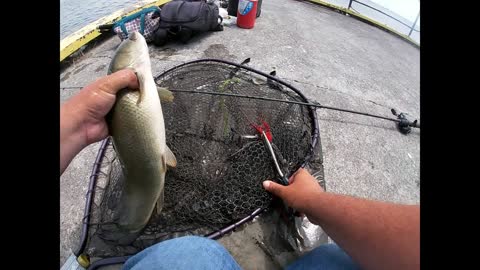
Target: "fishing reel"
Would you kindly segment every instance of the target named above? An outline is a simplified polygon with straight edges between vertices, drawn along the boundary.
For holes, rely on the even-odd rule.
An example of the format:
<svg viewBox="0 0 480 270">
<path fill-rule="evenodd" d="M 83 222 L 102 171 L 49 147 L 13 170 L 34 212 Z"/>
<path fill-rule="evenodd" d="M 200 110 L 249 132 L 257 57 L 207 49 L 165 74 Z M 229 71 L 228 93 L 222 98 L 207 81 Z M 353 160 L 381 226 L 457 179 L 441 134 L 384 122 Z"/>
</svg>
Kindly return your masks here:
<svg viewBox="0 0 480 270">
<path fill-rule="evenodd" d="M 392 114 L 398 118 L 401 121 L 397 122 L 397 126 L 400 132 L 404 134 L 409 134 L 411 131 L 411 127 L 420 128 L 420 124 L 416 118 L 413 122 L 408 119 L 406 113 L 400 113 L 399 115 L 395 109 L 391 109 Z"/>
</svg>

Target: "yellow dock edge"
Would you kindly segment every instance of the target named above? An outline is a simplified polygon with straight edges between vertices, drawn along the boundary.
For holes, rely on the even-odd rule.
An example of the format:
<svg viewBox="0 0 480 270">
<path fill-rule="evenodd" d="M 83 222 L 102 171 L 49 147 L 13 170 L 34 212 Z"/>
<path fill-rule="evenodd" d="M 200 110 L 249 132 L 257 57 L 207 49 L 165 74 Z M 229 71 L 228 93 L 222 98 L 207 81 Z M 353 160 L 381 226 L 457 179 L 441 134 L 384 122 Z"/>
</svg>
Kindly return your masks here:
<svg viewBox="0 0 480 270">
<path fill-rule="evenodd" d="M 171 0 L 158 0 L 138 7 L 128 12 L 124 9 L 119 10 L 109 15 L 89 24 L 81 29 L 72 34 L 60 41 L 60 63 L 69 56 L 102 34 L 97 28 L 100 25 L 105 24 L 109 24 L 113 23 L 126 16 L 130 15 L 143 9 L 148 7 L 155 6 L 160 6 L 170 1 Z"/>
<path fill-rule="evenodd" d="M 305 0 L 309 2 L 310 2 L 331 8 L 342 11 L 343 12 L 360 19 L 367 21 L 372 24 L 378 27 L 388 31 L 404 39 L 409 42 L 418 47 L 421 45 L 407 35 L 401 33 L 393 29 L 386 25 L 367 17 L 363 15 L 346 8 L 332 4 L 319 0 Z"/>
<path fill-rule="evenodd" d="M 86 26 L 60 41 L 60 63 L 69 56 L 94 39 L 101 35 L 101 32 L 96 28 L 100 25 L 105 24 L 110 24 L 120 19 L 125 16 L 127 16 L 139 11 L 144 8 L 150 7 L 155 5 L 160 6 L 170 1 L 171 0 L 158 0 L 138 7 L 126 13 L 123 9 L 115 12 L 108 16 L 102 18 Z M 343 7 L 332 4 L 319 0 L 305 0 L 314 3 L 341 11 L 350 15 L 369 22 L 370 23 L 393 33 L 420 48 L 419 44 L 408 36 L 397 31 L 383 24 L 365 16 Z"/>
</svg>

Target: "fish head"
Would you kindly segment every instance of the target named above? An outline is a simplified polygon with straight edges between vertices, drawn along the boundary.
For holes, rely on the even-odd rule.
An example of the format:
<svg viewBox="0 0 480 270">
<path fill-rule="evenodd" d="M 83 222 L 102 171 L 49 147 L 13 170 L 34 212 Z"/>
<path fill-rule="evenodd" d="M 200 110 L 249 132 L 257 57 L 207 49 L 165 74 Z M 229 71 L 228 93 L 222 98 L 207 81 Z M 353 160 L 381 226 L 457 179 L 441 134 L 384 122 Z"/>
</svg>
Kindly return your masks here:
<svg viewBox="0 0 480 270">
<path fill-rule="evenodd" d="M 136 31 L 130 33 L 127 39 L 123 40 L 117 49 L 113 58 L 111 62 L 108 70 L 109 74 L 123 69 L 128 68 L 138 71 L 143 67 L 150 67 L 150 61 L 148 47 L 147 43 L 143 35 Z"/>
</svg>

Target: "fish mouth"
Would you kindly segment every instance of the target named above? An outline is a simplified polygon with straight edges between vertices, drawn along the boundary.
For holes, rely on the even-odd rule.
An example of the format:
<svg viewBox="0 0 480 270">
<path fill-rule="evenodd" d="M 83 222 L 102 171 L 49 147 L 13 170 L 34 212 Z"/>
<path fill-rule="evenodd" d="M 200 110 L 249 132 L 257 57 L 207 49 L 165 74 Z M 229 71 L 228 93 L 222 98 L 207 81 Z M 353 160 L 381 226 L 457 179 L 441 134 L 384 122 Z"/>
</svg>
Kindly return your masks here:
<svg viewBox="0 0 480 270">
<path fill-rule="evenodd" d="M 137 40 L 138 38 L 139 33 L 137 32 L 133 32 L 129 34 L 129 39 L 133 41 Z"/>
</svg>

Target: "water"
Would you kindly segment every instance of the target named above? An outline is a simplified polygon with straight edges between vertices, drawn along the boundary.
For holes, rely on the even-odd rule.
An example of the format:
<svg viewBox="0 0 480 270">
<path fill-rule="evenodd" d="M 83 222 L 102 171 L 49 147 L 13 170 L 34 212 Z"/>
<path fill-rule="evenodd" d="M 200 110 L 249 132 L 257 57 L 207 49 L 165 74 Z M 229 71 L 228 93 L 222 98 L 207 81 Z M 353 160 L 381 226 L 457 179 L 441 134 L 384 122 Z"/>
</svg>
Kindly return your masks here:
<svg viewBox="0 0 480 270">
<path fill-rule="evenodd" d="M 420 9 L 420 4 L 418 0 L 401 0 L 400 2 L 393 0 L 375 0 L 371 1 L 367 0 L 358 0 L 361 2 L 380 10 L 410 26 L 408 27 L 370 8 L 355 2 L 352 2 L 351 9 L 374 20 L 384 24 L 401 33 L 407 35 L 409 34 L 411 25 L 412 25 Z M 324 1 L 339 6 L 347 8 L 350 0 L 322 0 Z M 410 37 L 417 42 L 420 43 L 420 32 L 412 31 Z M 419 18 L 414 29 L 420 30 L 420 18 Z"/>
<path fill-rule="evenodd" d="M 64 38 L 92 22 L 123 8 L 128 8 L 134 6 L 135 4 L 139 4 L 143 5 L 149 2 L 154 2 L 151 0 L 60 0 L 60 39 Z"/>
<path fill-rule="evenodd" d="M 61 39 L 78 30 L 90 23 L 102 17 L 109 15 L 113 12 L 123 8 L 129 8 L 136 4 L 145 4 L 149 2 L 154 2 L 151 0 L 60 0 L 60 33 Z M 412 25 L 419 11 L 420 5 L 418 0 L 360 0 L 360 1 L 376 8 L 398 19 L 408 25 Z M 382 23 L 383 23 L 403 34 L 408 35 L 410 28 L 376 11 L 357 3 L 353 2 L 352 5 L 353 10 Z M 322 0 L 339 6 L 348 7 L 349 0 Z M 413 31 L 410 37 L 414 40 L 420 43 L 420 32 Z M 420 26 L 420 20 L 418 20 L 415 29 L 419 30 Z M 267 1 L 275 1 L 273 0 L 264 0 Z"/>
</svg>

